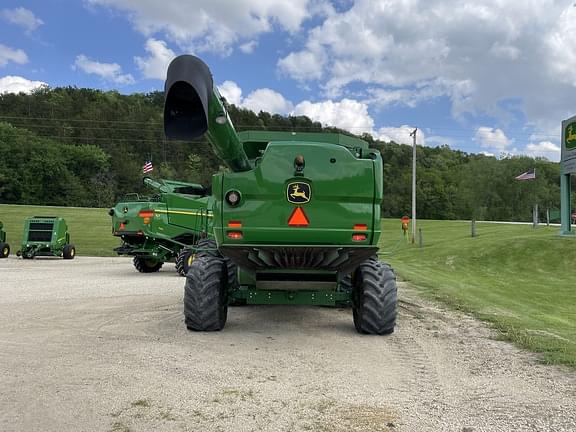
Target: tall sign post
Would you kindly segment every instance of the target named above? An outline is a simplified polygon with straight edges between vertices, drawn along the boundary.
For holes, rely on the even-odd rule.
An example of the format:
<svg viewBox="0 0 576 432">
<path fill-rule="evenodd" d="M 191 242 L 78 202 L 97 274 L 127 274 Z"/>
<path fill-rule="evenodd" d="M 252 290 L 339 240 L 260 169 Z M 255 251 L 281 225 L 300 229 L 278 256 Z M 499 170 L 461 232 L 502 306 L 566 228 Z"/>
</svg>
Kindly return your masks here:
<svg viewBox="0 0 576 432">
<path fill-rule="evenodd" d="M 562 122 L 561 157 L 561 235 L 572 235 L 576 234 L 572 231 L 571 224 L 571 173 L 576 173 L 576 115 Z"/>
<path fill-rule="evenodd" d="M 413 148 L 412 171 L 412 234 L 411 239 L 414 244 L 416 237 L 416 141 L 417 127 L 410 134 L 411 137 L 413 137 Z"/>
</svg>

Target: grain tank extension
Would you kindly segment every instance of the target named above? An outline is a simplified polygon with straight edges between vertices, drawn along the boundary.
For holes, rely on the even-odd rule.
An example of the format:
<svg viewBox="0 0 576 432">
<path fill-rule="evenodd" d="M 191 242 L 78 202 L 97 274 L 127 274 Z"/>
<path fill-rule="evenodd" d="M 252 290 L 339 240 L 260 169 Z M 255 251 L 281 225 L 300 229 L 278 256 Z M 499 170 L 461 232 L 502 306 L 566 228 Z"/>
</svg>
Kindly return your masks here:
<svg viewBox="0 0 576 432">
<path fill-rule="evenodd" d="M 381 155 L 360 139 L 339 134 L 251 131 L 236 133 L 227 113 L 225 102 L 216 89 L 209 68 L 197 57 L 186 55 L 175 58 L 169 67 L 165 87 L 164 127 L 167 138 L 190 140 L 205 135 L 217 155 L 232 171 L 215 174 L 212 178 L 214 243 L 203 253 L 198 254 L 187 275 L 184 302 L 185 321 L 188 329 L 206 331 L 223 329 L 226 321 L 228 304 L 243 299 L 249 304 L 296 304 L 333 305 L 351 301 L 356 331 L 371 334 L 388 334 L 395 329 L 397 291 L 395 276 L 391 268 L 376 258 L 380 233 L 380 206 L 383 188 Z M 240 269 L 240 284 L 230 284 L 225 262 L 230 258 Z"/>
</svg>

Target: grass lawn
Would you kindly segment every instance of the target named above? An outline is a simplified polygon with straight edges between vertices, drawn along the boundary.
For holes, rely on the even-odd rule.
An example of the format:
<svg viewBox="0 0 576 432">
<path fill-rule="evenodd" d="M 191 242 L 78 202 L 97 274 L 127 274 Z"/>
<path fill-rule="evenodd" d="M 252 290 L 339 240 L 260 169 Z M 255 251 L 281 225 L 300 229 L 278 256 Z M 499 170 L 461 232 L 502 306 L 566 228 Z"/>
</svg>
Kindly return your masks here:
<svg viewBox="0 0 576 432">
<path fill-rule="evenodd" d="M 494 324 L 504 338 L 536 352 L 541 352 L 545 363 L 560 363 L 576 366 L 576 238 L 559 237 L 559 227 L 540 227 L 534 230 L 531 225 L 477 224 L 477 238 L 470 237 L 470 223 L 461 221 L 418 221 L 423 233 L 423 249 L 400 240 L 400 221 L 384 220 L 381 250 L 386 253 L 381 258 L 391 263 L 399 276 L 425 294 L 471 313 Z"/>
<path fill-rule="evenodd" d="M 15 254 L 20 247 L 25 218 L 31 216 L 56 216 L 63 217 L 67 222 L 72 242 L 76 247 L 77 255 L 94 256 L 114 256 L 113 248 L 120 244 L 119 240 L 111 235 L 111 218 L 107 213 L 108 209 L 59 207 L 31 206 L 10 205 L 0 204 L 0 219 L 3 223 L 7 236 L 7 240 L 11 247 L 11 254 Z"/>
</svg>

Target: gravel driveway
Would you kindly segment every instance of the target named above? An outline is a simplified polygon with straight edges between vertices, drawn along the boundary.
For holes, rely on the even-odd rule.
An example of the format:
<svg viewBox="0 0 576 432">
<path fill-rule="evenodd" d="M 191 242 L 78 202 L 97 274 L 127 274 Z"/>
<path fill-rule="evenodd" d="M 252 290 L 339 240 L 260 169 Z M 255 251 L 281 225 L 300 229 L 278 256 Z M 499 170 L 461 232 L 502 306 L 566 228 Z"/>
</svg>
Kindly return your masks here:
<svg viewBox="0 0 576 432">
<path fill-rule="evenodd" d="M 420 299 L 412 290 L 401 284 L 397 332 L 388 337 L 360 336 L 354 330 L 350 310 L 312 307 L 252 306 L 230 308 L 227 327 L 220 333 L 191 333 L 184 328 L 181 301 L 184 281 L 169 264 L 157 274 L 137 274 L 129 259 L 77 257 L 73 262 L 56 259 L 21 260 L 13 257 L 0 261 L 0 431 L 333 431 L 576 431 L 576 371 L 539 365 L 536 356 L 494 339 L 494 334 L 479 322 Z"/>
</svg>

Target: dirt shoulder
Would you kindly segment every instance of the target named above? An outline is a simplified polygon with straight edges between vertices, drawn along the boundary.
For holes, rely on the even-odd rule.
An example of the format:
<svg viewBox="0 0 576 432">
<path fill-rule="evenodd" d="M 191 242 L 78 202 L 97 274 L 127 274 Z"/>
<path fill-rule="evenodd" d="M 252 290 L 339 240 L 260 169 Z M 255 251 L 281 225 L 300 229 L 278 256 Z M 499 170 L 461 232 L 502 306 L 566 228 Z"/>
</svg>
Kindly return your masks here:
<svg viewBox="0 0 576 432">
<path fill-rule="evenodd" d="M 361 336 L 354 332 L 350 310 L 307 307 L 261 306 L 230 308 L 228 326 L 221 333 L 191 333 L 184 328 L 181 304 L 183 281 L 169 265 L 155 275 L 136 274 L 129 259 L 77 257 L 73 262 L 49 259 L 28 261 L 11 258 L 0 262 L 0 430 L 5 431 L 338 431 L 576 431 L 576 373 L 566 368 L 539 365 L 536 356 L 494 339 L 495 334 L 479 321 L 421 299 L 407 286 L 401 285 L 398 327 L 393 335 L 386 337 Z"/>
</svg>

